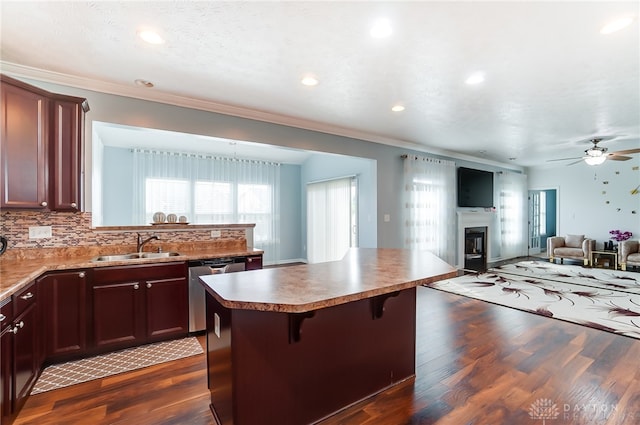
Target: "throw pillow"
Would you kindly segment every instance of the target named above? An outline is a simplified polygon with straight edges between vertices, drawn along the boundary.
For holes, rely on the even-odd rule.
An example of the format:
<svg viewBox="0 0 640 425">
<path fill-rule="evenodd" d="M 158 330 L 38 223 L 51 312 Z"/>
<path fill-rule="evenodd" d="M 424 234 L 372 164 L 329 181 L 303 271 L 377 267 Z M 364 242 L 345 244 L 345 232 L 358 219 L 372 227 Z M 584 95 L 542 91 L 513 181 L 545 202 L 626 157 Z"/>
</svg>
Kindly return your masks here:
<svg viewBox="0 0 640 425">
<path fill-rule="evenodd" d="M 584 235 L 567 235 L 565 239 L 565 246 L 568 247 L 577 248 L 581 248 L 583 242 L 585 238 Z"/>
</svg>

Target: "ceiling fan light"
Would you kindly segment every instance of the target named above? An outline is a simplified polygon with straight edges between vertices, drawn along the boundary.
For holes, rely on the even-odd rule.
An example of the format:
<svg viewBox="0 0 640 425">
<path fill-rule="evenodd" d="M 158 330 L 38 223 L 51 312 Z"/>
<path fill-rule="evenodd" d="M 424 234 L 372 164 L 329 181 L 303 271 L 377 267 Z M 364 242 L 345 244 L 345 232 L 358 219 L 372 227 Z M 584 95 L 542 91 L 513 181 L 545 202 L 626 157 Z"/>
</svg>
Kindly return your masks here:
<svg viewBox="0 0 640 425">
<path fill-rule="evenodd" d="M 606 156 L 601 155 L 599 156 L 588 156 L 584 158 L 585 163 L 589 165 L 599 165 L 606 161 Z"/>
<path fill-rule="evenodd" d="M 586 153 L 588 156 L 593 158 L 602 157 L 604 153 L 603 150 L 595 148 L 591 148 L 587 150 Z"/>
</svg>

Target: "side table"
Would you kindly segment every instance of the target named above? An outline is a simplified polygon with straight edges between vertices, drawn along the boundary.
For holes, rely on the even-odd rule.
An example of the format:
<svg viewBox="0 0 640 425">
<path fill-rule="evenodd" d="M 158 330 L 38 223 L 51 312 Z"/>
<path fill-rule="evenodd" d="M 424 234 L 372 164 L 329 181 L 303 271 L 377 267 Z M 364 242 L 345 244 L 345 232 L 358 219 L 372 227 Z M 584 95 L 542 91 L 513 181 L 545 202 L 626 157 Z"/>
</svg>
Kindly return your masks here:
<svg viewBox="0 0 640 425">
<path fill-rule="evenodd" d="M 593 250 L 590 255 L 590 267 L 595 267 L 608 268 L 616 270 L 618 269 L 618 252 L 609 250 Z"/>
</svg>

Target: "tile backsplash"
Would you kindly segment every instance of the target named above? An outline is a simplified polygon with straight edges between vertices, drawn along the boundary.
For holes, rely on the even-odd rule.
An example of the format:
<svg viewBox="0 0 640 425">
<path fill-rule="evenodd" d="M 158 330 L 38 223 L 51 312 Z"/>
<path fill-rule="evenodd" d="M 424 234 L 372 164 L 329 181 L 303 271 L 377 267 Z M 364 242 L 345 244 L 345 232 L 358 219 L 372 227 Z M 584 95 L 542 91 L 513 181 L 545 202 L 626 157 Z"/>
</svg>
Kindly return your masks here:
<svg viewBox="0 0 640 425">
<path fill-rule="evenodd" d="M 5 210 L 0 213 L 0 234 L 8 239 L 8 252 L 13 249 L 87 247 L 135 245 L 136 241 L 136 233 L 159 233 L 163 239 L 173 243 L 203 241 L 211 241 L 211 229 L 199 227 L 191 227 L 179 230 L 155 228 L 150 226 L 134 227 L 111 228 L 107 230 L 92 227 L 92 218 L 90 212 L 75 213 L 65 212 L 19 210 Z M 220 236 L 214 239 L 218 243 L 230 243 L 247 242 L 246 228 L 253 227 L 251 224 L 246 227 L 233 226 L 228 228 L 215 224 L 216 229 L 220 231 Z M 52 226 L 52 237 L 39 239 L 29 239 L 29 229 L 33 226 Z"/>
</svg>

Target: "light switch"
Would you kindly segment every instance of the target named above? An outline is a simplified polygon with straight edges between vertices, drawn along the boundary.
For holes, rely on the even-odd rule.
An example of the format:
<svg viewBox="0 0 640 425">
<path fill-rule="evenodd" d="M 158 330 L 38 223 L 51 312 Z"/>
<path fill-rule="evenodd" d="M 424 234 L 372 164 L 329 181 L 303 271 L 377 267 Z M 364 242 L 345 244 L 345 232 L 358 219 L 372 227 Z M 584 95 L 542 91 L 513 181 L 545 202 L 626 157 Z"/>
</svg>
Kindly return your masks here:
<svg viewBox="0 0 640 425">
<path fill-rule="evenodd" d="M 384 218 L 383 216 L 384 222 L 390 222 L 390 214 L 384 214 Z"/>
</svg>

